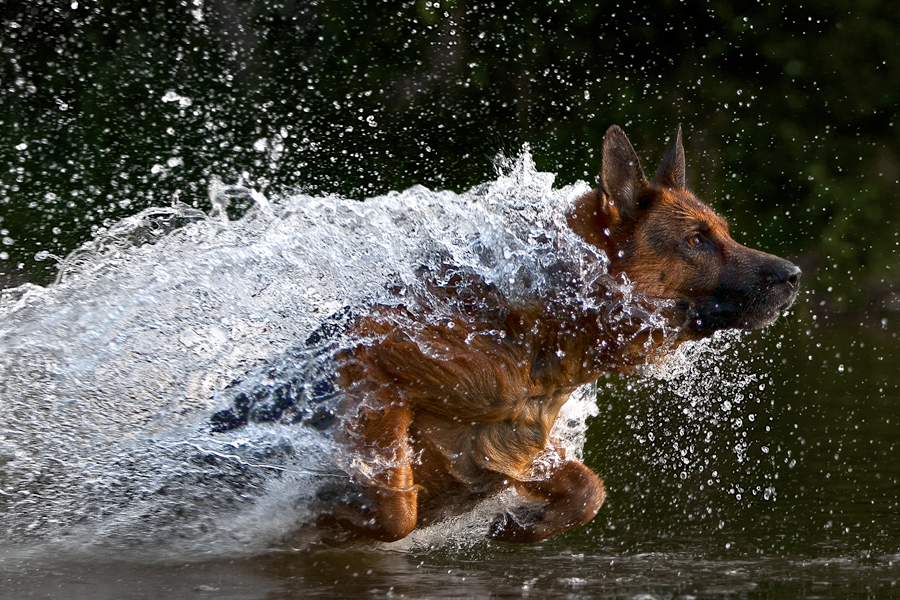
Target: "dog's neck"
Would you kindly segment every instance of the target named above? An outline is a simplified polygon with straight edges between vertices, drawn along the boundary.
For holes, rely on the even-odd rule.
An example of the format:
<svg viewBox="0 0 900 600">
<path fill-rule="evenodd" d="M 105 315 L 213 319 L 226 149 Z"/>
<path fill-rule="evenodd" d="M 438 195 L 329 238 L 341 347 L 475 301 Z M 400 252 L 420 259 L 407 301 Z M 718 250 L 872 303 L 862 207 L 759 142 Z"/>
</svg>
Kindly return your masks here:
<svg viewBox="0 0 900 600">
<path fill-rule="evenodd" d="M 687 339 L 692 339 L 688 332 L 671 330 L 664 332 L 660 329 L 652 330 L 638 317 L 633 316 L 616 321 L 614 325 L 607 323 L 608 330 L 592 332 L 600 343 L 586 349 L 585 365 L 589 365 L 588 372 L 620 371 L 626 372 L 636 365 L 659 360 L 669 351 Z M 610 262 L 609 272 L 614 277 L 623 267 L 622 260 L 610 234 L 615 230 L 619 215 L 614 206 L 608 206 L 602 189 L 596 188 L 577 199 L 567 214 L 567 223 L 570 229 L 590 244 L 605 253 Z M 651 302 L 645 307 L 647 314 L 661 310 Z M 637 297 L 631 301 L 635 308 L 644 301 Z M 671 317 L 673 322 L 678 320 L 673 313 Z M 608 292 L 598 290 L 598 294 Z"/>
<path fill-rule="evenodd" d="M 612 216 L 603 209 L 604 204 L 603 191 L 597 188 L 577 199 L 567 214 L 567 223 L 569 228 L 589 243 L 603 251 L 611 261 L 615 258 L 615 250 L 611 245 L 609 235 L 612 225 Z"/>
</svg>

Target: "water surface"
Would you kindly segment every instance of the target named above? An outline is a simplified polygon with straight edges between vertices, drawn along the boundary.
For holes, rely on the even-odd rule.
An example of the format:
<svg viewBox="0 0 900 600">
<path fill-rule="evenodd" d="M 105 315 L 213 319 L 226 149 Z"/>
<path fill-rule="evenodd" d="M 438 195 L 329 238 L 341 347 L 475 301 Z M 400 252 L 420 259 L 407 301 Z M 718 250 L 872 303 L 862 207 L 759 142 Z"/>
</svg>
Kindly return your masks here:
<svg viewBox="0 0 900 600">
<path fill-rule="evenodd" d="M 767 330 L 717 342 L 689 378 L 694 396 L 684 398 L 685 380 L 611 378 L 600 383 L 600 414 L 591 420 L 585 461 L 606 478 L 610 497 L 598 516 L 591 524 L 537 545 L 512 546 L 486 541 L 466 523 L 452 523 L 417 534 L 412 541 L 372 547 L 286 549 L 250 557 L 199 561 L 145 552 L 97 550 L 85 556 L 65 556 L 48 551 L 25 555 L 9 552 L 0 559 L 0 592 L 7 597 L 51 597 L 64 590 L 67 597 L 169 598 L 194 597 L 246 598 L 301 597 L 494 597 L 659 598 L 694 597 L 793 598 L 893 597 L 900 574 L 900 520 L 897 509 L 900 466 L 895 458 L 898 433 L 894 407 L 900 382 L 896 361 L 900 347 L 891 322 L 831 321 L 821 328 L 802 304 L 794 314 Z M 722 405 L 735 397 L 718 392 L 737 385 L 745 398 L 726 411 Z M 646 423 L 653 421 L 656 440 L 649 442 Z M 717 436 L 704 443 L 711 429 Z"/>
</svg>

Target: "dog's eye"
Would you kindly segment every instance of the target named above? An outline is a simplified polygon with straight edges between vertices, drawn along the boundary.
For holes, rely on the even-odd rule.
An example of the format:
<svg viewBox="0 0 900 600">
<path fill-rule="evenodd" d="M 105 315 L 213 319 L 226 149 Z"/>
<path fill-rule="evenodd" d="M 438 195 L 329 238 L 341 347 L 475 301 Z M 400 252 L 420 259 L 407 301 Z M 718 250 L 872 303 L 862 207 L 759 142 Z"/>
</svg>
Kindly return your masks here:
<svg viewBox="0 0 900 600">
<path fill-rule="evenodd" d="M 688 239 L 688 244 L 693 247 L 698 247 L 702 245 L 703 241 L 702 237 L 699 235 L 695 235 Z"/>
</svg>

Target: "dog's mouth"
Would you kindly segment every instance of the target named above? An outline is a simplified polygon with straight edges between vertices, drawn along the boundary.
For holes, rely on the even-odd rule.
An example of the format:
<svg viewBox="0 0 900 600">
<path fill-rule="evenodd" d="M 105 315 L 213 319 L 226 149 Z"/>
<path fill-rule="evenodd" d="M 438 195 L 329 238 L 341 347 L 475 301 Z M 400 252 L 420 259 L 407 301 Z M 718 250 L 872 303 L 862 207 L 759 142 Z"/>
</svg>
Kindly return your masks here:
<svg viewBox="0 0 900 600">
<path fill-rule="evenodd" d="M 680 301 L 676 304 L 682 326 L 686 329 L 701 336 L 707 336 L 719 330 L 734 329 L 752 330 L 763 328 L 771 324 L 790 308 L 798 295 L 798 288 L 794 287 L 785 293 L 775 293 L 771 290 L 766 294 L 727 294 Z"/>
</svg>

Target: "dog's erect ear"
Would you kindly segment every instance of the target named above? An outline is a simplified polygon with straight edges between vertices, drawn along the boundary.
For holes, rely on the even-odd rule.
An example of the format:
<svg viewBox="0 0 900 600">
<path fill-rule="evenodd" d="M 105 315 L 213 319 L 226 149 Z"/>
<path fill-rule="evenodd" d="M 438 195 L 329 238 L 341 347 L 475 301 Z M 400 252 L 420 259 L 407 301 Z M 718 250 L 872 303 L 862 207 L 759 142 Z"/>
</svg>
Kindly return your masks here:
<svg viewBox="0 0 900 600">
<path fill-rule="evenodd" d="M 600 183 L 606 196 L 604 204 L 612 203 L 604 207 L 611 213 L 615 213 L 621 216 L 633 211 L 638 195 L 648 184 L 637 155 L 625 134 L 618 126 L 614 125 L 608 129 L 604 139 L 601 176 Z"/>
<path fill-rule="evenodd" d="M 657 170 L 653 180 L 653 184 L 671 188 L 686 188 L 685 161 L 684 152 L 682 141 L 681 129 L 679 124 L 675 136 Z"/>
</svg>

